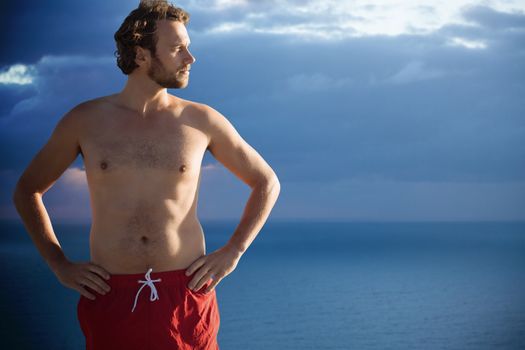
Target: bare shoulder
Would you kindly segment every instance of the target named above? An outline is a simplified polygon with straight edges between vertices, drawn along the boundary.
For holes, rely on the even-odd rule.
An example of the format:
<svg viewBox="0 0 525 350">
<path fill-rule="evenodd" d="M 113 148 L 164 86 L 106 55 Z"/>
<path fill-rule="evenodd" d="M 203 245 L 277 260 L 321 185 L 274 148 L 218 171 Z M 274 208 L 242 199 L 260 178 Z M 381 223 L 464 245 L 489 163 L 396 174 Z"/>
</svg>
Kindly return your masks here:
<svg viewBox="0 0 525 350">
<path fill-rule="evenodd" d="M 86 110 L 86 106 L 84 102 L 76 105 L 69 110 L 70 111 L 65 112 L 55 125 L 55 132 L 61 130 L 68 133 L 68 134 L 77 136 L 77 132 L 81 131 L 81 123 Z"/>
<path fill-rule="evenodd" d="M 224 131 L 222 132 L 234 131 L 236 132 L 233 126 L 224 115 L 214 108 L 204 103 L 181 99 L 180 105 L 182 105 L 183 113 L 185 115 L 208 137 L 209 145 L 214 141 L 214 134 L 216 139 L 217 132 Z"/>
<path fill-rule="evenodd" d="M 227 117 L 214 108 L 206 104 L 198 102 L 193 101 L 185 100 L 186 108 L 185 108 L 188 113 L 193 118 L 201 124 L 203 128 L 207 135 L 211 138 L 214 132 L 218 129 L 233 128 L 233 126 Z"/>
<path fill-rule="evenodd" d="M 178 97 L 171 95 L 173 101 L 175 106 L 180 106 L 186 112 L 192 116 L 199 119 L 207 121 L 216 117 L 217 111 L 211 107 L 206 104 L 199 102 L 189 100 Z"/>
<path fill-rule="evenodd" d="M 197 118 L 202 119 L 206 117 L 206 113 L 207 105 L 198 102 L 185 99 L 171 95 L 174 103 L 175 108 L 181 108 L 185 112 Z"/>
<path fill-rule="evenodd" d="M 104 97 L 100 97 L 84 101 L 79 103 L 70 109 L 62 118 L 70 120 L 70 123 L 79 123 L 89 115 L 89 114 L 98 109 L 104 104 L 107 103 L 106 100 L 107 96 L 102 96 Z"/>
<path fill-rule="evenodd" d="M 80 116 L 86 113 L 92 112 L 99 109 L 112 104 L 112 99 L 115 95 L 110 95 L 106 96 L 103 96 L 87 100 L 82 102 L 78 104 L 74 107 L 75 112 Z"/>
<path fill-rule="evenodd" d="M 62 118 L 58 123 L 67 124 L 70 129 L 76 131 L 79 136 L 93 125 L 94 117 L 102 115 L 104 111 L 111 107 L 110 100 L 111 96 L 103 96 L 83 101 L 72 107 Z"/>
</svg>

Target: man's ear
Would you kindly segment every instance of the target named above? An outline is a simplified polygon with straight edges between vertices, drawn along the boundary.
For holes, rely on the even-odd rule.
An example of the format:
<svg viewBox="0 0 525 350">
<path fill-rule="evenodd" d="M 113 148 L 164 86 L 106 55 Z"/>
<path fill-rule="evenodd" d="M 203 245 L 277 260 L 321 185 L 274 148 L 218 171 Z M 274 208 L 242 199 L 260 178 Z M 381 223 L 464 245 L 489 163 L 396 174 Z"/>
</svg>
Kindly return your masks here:
<svg viewBox="0 0 525 350">
<path fill-rule="evenodd" d="M 136 54 L 135 59 L 135 63 L 139 66 L 141 66 L 145 64 L 146 63 L 149 56 L 149 52 L 143 48 L 139 46 L 138 45 L 135 49 Z"/>
</svg>

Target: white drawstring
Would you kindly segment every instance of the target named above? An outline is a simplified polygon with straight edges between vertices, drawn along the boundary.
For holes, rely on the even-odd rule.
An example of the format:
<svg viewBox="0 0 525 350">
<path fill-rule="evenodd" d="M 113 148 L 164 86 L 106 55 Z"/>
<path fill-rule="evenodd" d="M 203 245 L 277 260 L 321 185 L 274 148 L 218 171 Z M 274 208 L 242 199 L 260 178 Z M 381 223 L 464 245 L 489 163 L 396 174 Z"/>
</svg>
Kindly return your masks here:
<svg viewBox="0 0 525 350">
<path fill-rule="evenodd" d="M 159 299 L 155 285 L 152 283 L 156 282 L 161 281 L 161 279 L 151 280 L 150 275 L 151 271 L 152 273 L 152 269 L 151 267 L 145 275 L 146 279 L 146 281 L 140 280 L 137 281 L 140 283 L 144 283 L 138 291 L 136 296 L 134 305 L 132 311 L 133 312 L 135 308 L 137 301 L 139 295 L 142 289 L 147 285 L 151 288 L 150 299 L 150 301 L 154 301 Z"/>
</svg>

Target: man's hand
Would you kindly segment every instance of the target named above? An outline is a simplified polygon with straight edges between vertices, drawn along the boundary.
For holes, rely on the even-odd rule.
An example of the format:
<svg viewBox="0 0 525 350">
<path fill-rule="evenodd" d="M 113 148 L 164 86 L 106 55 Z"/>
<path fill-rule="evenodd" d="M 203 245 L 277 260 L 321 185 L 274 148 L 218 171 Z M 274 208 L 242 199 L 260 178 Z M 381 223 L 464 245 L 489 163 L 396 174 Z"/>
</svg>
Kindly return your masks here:
<svg viewBox="0 0 525 350">
<path fill-rule="evenodd" d="M 99 266 L 89 262 L 85 263 L 74 263 L 67 260 L 58 266 L 54 271 L 59 281 L 66 287 L 76 290 L 81 294 L 93 301 L 96 297 L 85 289 L 86 286 L 93 290 L 98 292 L 103 295 L 110 291 L 110 286 L 103 281 L 109 279 L 110 275 L 106 270 Z"/>
<path fill-rule="evenodd" d="M 207 293 L 214 289 L 214 288 L 221 280 L 232 272 L 236 267 L 239 260 L 242 255 L 237 249 L 229 245 L 225 245 L 214 252 L 200 257 L 191 264 L 186 271 L 187 276 L 191 275 L 196 271 L 195 275 L 188 285 L 190 289 L 198 291 L 212 277 L 213 281 L 204 292 Z"/>
</svg>

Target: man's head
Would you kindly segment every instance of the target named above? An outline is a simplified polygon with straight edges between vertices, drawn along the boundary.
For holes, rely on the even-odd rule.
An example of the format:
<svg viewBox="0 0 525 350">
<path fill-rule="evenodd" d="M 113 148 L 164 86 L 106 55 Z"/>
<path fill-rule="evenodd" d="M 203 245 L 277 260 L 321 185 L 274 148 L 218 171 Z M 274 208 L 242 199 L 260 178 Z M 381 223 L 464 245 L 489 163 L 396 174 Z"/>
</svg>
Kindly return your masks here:
<svg viewBox="0 0 525 350">
<path fill-rule="evenodd" d="M 189 74 L 180 71 L 188 68 L 196 61 L 188 49 L 190 42 L 185 26 L 189 21 L 189 14 L 185 11 L 161 0 L 146 1 L 142 0 L 138 7 L 128 15 L 114 36 L 117 46 L 115 53 L 117 57 L 117 64 L 124 74 L 146 74 L 152 80 L 164 88 L 181 88 L 187 86 Z"/>
</svg>

